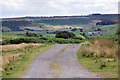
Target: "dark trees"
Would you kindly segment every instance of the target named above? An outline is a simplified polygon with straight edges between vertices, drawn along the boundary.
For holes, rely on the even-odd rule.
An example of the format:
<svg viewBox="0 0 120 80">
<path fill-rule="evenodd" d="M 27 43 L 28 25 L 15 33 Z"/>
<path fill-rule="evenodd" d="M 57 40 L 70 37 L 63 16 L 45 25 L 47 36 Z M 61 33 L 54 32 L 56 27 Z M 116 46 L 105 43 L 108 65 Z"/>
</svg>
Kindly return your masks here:
<svg viewBox="0 0 120 80">
<path fill-rule="evenodd" d="M 60 31 L 56 34 L 56 38 L 65 38 L 63 39 L 74 38 L 75 36 L 75 34 L 71 32 L 65 31 Z"/>
<path fill-rule="evenodd" d="M 42 34 L 40 32 L 39 34 L 33 33 L 27 31 L 25 35 L 25 36 L 32 37 L 42 37 Z"/>
</svg>

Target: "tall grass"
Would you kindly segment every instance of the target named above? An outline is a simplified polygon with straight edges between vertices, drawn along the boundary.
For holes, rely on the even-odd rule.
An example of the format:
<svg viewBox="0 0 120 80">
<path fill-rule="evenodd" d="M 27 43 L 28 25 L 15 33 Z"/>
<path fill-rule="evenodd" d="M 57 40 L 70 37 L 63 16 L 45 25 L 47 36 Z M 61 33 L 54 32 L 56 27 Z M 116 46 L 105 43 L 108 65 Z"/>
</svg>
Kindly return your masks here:
<svg viewBox="0 0 120 80">
<path fill-rule="evenodd" d="M 27 49 L 29 49 L 30 52 L 31 48 L 35 48 L 39 46 L 40 46 L 45 44 L 40 44 L 36 43 L 38 44 L 31 43 L 27 44 L 23 43 L 25 44 L 17 44 L 7 45 L 3 45 L 2 48 L 2 66 L 7 65 L 5 64 L 10 64 L 8 63 L 12 60 L 18 59 L 20 56 L 21 55 L 25 55 Z"/>
<path fill-rule="evenodd" d="M 46 50 L 53 46 L 53 44 L 46 44 L 44 45 L 36 45 L 30 46 L 32 45 L 27 45 L 27 46 L 22 48 L 18 48 L 15 50 L 9 49 L 8 51 L 4 50 L 6 51 L 3 51 L 3 56 L 2 54 L 3 60 L 4 65 L 3 63 L 2 65 L 2 74 L 3 72 L 2 77 L 5 78 L 13 78 L 22 76 L 25 71 L 30 63 L 31 63 L 34 58 L 37 54 L 41 53 Z M 7 61 L 9 62 L 6 62 Z"/>
<path fill-rule="evenodd" d="M 42 45 L 43 45 L 45 44 L 37 43 L 29 43 L 25 44 L 27 43 L 23 43 L 21 44 L 16 44 L 6 45 L 2 45 L 2 51 L 3 53 L 8 52 L 12 50 L 23 49 L 34 47 Z"/>
<path fill-rule="evenodd" d="M 118 42 L 114 41 L 112 41 L 108 38 L 100 38 L 98 39 L 94 39 L 83 42 L 81 47 L 78 51 L 77 56 L 80 63 L 81 64 L 85 67 L 87 68 L 91 68 L 89 70 L 93 72 L 95 72 L 99 74 L 99 76 L 101 76 L 107 78 L 118 78 Z"/>
<path fill-rule="evenodd" d="M 90 43 L 91 42 L 87 43 L 83 43 L 82 46 L 82 47 L 80 51 L 81 52 L 83 56 L 88 57 L 101 58 L 101 57 L 108 58 L 113 58 L 111 59 L 115 58 L 117 61 L 118 57 L 118 43 L 114 41 L 111 41 L 107 38 L 99 38 L 101 39 L 94 40 Z"/>
</svg>

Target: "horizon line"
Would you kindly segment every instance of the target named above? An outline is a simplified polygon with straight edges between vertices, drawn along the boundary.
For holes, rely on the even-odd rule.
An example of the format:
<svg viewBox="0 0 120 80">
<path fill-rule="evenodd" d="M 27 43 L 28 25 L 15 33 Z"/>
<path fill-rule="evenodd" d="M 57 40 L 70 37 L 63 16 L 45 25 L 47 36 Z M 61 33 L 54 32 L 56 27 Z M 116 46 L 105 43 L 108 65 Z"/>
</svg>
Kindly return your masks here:
<svg viewBox="0 0 120 80">
<path fill-rule="evenodd" d="M 43 15 L 39 16 L 33 16 L 35 15 L 27 16 L 22 16 L 10 17 L 4 17 L 0 18 L 1 19 L 16 18 L 20 18 L 31 17 L 60 17 L 58 16 L 62 17 L 66 17 L 64 16 L 68 17 L 66 16 L 70 17 L 75 16 L 87 16 L 96 14 L 101 15 L 108 15 L 106 14 L 113 15 L 119 15 L 120 13 L 109 13 L 111 14 L 107 13 L 102 13 L 104 14 L 100 13 L 94 13 L 90 14 L 80 15 L 45 15 L 41 16 Z"/>
</svg>

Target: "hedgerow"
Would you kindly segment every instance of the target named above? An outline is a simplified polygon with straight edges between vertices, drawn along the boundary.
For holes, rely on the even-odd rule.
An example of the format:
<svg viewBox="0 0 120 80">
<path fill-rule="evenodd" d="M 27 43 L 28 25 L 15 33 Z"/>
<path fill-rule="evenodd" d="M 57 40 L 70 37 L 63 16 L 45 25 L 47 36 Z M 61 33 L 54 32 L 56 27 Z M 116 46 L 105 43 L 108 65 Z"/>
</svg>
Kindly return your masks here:
<svg viewBox="0 0 120 80">
<path fill-rule="evenodd" d="M 63 44 L 74 43 L 78 43 L 82 42 L 82 40 L 76 39 L 67 39 L 59 38 L 45 37 L 24 37 L 22 38 L 8 39 L 2 41 L 2 45 L 10 44 L 14 44 L 27 43 L 56 43 Z"/>
</svg>

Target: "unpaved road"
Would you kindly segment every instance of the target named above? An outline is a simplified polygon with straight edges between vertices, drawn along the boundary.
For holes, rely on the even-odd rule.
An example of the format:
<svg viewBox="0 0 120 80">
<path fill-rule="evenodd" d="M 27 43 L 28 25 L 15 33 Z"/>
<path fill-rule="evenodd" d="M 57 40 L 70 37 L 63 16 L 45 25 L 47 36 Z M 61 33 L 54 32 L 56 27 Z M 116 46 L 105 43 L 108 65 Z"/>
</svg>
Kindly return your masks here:
<svg viewBox="0 0 120 80">
<path fill-rule="evenodd" d="M 78 61 L 77 58 L 76 54 L 81 45 L 79 44 L 68 44 L 70 45 L 66 48 L 64 48 L 68 45 L 66 44 L 57 44 L 55 45 L 50 49 L 44 52 L 43 53 L 36 56 L 34 61 L 31 63 L 30 68 L 27 73 L 22 77 L 25 78 L 96 78 L 97 76 L 97 74 L 90 72 L 86 69 L 81 66 Z"/>
</svg>

